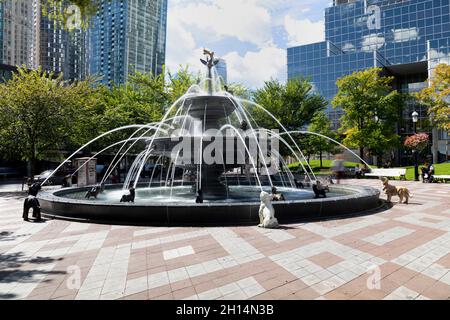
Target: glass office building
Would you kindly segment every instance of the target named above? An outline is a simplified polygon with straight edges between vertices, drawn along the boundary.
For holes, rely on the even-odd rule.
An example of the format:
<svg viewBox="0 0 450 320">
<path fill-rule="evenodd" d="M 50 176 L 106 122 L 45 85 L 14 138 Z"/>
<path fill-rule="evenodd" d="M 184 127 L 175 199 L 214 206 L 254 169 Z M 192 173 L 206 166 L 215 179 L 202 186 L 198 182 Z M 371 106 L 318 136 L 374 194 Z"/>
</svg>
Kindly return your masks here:
<svg viewBox="0 0 450 320">
<path fill-rule="evenodd" d="M 36 22 L 37 22 L 37 0 L 6 0 L 0 2 L 0 63 L 12 66 L 20 66 L 24 65 L 29 68 L 37 68 L 37 38 L 38 34 Z"/>
<path fill-rule="evenodd" d="M 63 73 L 63 78 L 67 80 L 79 80 L 84 78 L 86 70 L 85 69 L 86 60 L 85 51 L 85 32 L 79 29 L 70 31 L 64 28 L 61 22 L 54 21 L 45 16 L 41 16 L 40 21 L 40 29 L 39 40 L 40 44 L 39 57 L 39 63 L 43 70 L 55 72 L 55 74 Z"/>
<path fill-rule="evenodd" d="M 99 76 L 101 82 L 108 85 L 112 83 L 120 84 L 126 82 L 128 74 L 138 71 L 142 72 L 161 73 L 165 60 L 167 8 L 167 0 L 101 0 L 99 6 L 98 11 L 89 30 L 88 45 L 88 64 L 89 74 Z"/>
<path fill-rule="evenodd" d="M 382 67 L 386 74 L 395 76 L 394 88 L 403 92 L 414 92 L 423 88 L 436 65 L 440 63 L 450 63 L 450 0 L 335 0 L 332 6 L 325 9 L 325 41 L 318 43 L 288 48 L 288 78 L 306 77 L 311 79 L 316 90 L 330 101 L 337 92 L 336 80 L 355 71 L 375 66 Z M 411 113 L 415 110 L 419 112 L 421 117 L 418 127 L 425 127 L 428 121 L 425 108 L 411 102 L 406 109 L 402 111 L 402 120 L 397 127 L 400 135 L 412 134 L 412 124 Z M 442 135 L 433 130 L 433 143 L 435 157 L 439 148 L 441 153 L 445 153 L 445 142 L 438 141 Z M 327 111 L 335 126 L 338 127 L 341 111 L 333 109 L 330 104 Z"/>
<path fill-rule="evenodd" d="M 227 84 L 228 80 L 227 79 L 227 65 L 226 60 L 223 59 L 219 59 L 219 63 L 216 66 L 216 68 L 218 76 L 220 76 L 225 84 Z"/>
</svg>

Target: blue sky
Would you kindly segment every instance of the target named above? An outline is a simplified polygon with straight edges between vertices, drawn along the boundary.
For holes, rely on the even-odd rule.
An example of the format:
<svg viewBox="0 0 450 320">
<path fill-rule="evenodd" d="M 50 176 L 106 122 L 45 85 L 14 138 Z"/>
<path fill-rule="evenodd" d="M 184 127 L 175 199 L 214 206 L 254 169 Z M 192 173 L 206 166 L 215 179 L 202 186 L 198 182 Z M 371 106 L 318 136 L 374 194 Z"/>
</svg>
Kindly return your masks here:
<svg viewBox="0 0 450 320">
<path fill-rule="evenodd" d="M 286 79 L 286 48 L 291 46 L 321 41 L 324 37 L 324 8 L 331 5 L 332 0 L 169 0 L 168 19 L 167 50 L 166 62 L 169 70 L 176 71 L 179 65 L 189 65 L 192 71 L 198 70 L 201 66 L 198 61 L 204 47 L 214 50 L 218 56 L 226 59 L 228 66 L 228 77 L 230 82 L 237 82 L 253 88 L 261 86 L 266 79 L 277 78 L 283 81 Z"/>
</svg>

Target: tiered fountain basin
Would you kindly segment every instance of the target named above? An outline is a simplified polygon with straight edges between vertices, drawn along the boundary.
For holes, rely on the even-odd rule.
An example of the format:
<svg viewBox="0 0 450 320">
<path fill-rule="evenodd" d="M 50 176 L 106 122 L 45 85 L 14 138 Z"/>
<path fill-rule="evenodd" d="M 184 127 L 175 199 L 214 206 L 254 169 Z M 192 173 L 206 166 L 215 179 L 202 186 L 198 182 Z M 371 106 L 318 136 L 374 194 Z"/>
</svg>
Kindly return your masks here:
<svg viewBox="0 0 450 320">
<path fill-rule="evenodd" d="M 120 203 L 119 199 L 123 193 L 122 185 L 107 185 L 104 193 L 100 194 L 97 199 L 84 200 L 84 195 L 90 187 L 79 187 L 48 191 L 42 191 L 39 195 L 42 210 L 45 217 L 95 222 L 150 225 L 154 226 L 201 225 L 253 225 L 259 223 L 259 217 L 258 213 L 260 204 L 259 195 L 261 191 L 260 187 L 240 185 L 229 186 L 228 194 L 208 200 L 201 204 L 195 203 L 195 198 L 190 185 L 167 187 L 160 187 L 155 184 L 150 187 L 139 187 L 136 191 L 136 198 L 134 203 Z M 382 205 L 379 199 L 379 191 L 369 187 L 344 185 L 332 185 L 326 198 L 314 199 L 314 195 L 311 189 L 298 189 L 283 187 L 278 187 L 278 191 L 283 193 L 287 200 L 273 203 L 277 219 L 282 223 L 298 222 L 349 216 L 366 212 L 378 208 Z M 262 187 L 265 191 L 270 192 L 270 187 Z"/>
</svg>

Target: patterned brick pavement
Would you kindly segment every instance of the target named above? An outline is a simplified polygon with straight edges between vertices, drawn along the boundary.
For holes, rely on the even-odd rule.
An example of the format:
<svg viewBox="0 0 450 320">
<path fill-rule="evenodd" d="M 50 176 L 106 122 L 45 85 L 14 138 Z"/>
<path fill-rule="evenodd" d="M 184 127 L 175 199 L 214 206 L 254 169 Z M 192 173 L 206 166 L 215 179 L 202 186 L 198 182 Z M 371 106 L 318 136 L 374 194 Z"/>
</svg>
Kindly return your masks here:
<svg viewBox="0 0 450 320">
<path fill-rule="evenodd" d="M 391 209 L 374 214 L 338 220 L 286 225 L 277 230 L 264 230 L 254 227 L 198 228 L 163 228 L 98 225 L 55 220 L 42 223 L 21 222 L 22 199 L 0 193 L 0 299 L 450 299 L 450 185 L 395 181 L 395 184 L 408 186 L 413 195 L 410 205 L 395 204 Z M 379 180 L 356 180 L 347 182 L 381 188 Z"/>
</svg>

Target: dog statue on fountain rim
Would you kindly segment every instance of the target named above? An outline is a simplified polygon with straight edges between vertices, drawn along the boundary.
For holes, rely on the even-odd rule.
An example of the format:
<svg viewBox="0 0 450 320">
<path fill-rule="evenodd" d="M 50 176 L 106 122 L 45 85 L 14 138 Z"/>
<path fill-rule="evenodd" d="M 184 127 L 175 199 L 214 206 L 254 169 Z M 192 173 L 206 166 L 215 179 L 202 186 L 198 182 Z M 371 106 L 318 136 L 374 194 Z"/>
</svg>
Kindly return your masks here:
<svg viewBox="0 0 450 320">
<path fill-rule="evenodd" d="M 85 196 L 86 199 L 90 199 L 91 197 L 95 197 L 97 200 L 97 196 L 104 191 L 105 187 L 105 185 L 103 182 L 102 184 L 98 184 L 94 186 L 88 190 Z"/>
<path fill-rule="evenodd" d="M 278 228 L 279 226 L 278 220 L 275 217 L 275 211 L 273 206 L 271 202 L 272 196 L 268 193 L 264 191 L 262 191 L 260 195 L 261 204 L 259 209 L 259 213 L 260 223 L 257 227 L 268 228 Z"/>
<path fill-rule="evenodd" d="M 130 202 L 134 203 L 135 197 L 135 188 L 131 187 L 129 190 L 129 194 L 126 194 L 122 195 L 120 202 Z"/>
<path fill-rule="evenodd" d="M 327 192 L 329 192 L 329 188 L 328 185 L 324 185 L 320 180 L 317 180 L 313 185 L 314 198 L 316 199 L 323 195 L 324 198 L 328 197 L 326 195 Z"/>
</svg>

